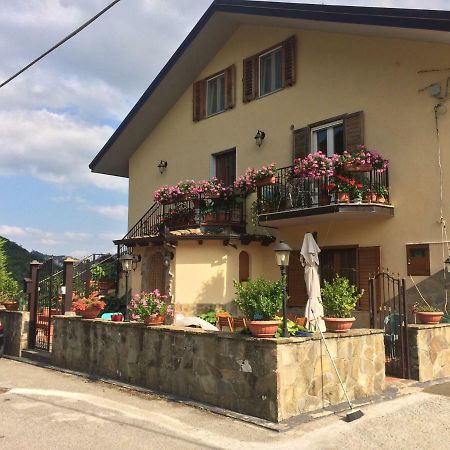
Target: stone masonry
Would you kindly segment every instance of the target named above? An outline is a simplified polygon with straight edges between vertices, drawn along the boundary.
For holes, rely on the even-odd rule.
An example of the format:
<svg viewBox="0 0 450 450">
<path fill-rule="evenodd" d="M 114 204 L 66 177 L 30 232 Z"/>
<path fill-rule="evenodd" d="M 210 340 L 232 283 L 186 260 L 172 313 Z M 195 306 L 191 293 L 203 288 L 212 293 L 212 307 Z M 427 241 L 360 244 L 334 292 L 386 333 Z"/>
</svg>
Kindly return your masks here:
<svg viewBox="0 0 450 450">
<path fill-rule="evenodd" d="M 29 312 L 16 311 L 0 310 L 0 320 L 4 326 L 5 344 L 5 354 L 7 355 L 20 357 L 22 350 L 28 348 L 28 335 L 30 316 Z"/>
</svg>

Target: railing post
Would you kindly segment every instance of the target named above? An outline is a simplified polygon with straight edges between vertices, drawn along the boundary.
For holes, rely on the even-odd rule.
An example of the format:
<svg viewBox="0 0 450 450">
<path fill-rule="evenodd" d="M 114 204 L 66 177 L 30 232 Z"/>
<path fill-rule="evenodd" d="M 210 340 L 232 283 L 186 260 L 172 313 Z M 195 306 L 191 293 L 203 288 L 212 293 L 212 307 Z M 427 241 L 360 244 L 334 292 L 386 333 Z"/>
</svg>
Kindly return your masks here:
<svg viewBox="0 0 450 450">
<path fill-rule="evenodd" d="M 62 295 L 63 299 L 63 309 L 62 314 L 66 315 L 70 312 L 72 307 L 73 291 L 73 278 L 74 264 L 75 260 L 69 257 L 64 260 L 63 264 L 63 284 L 64 290 Z"/>
<path fill-rule="evenodd" d="M 35 260 L 30 263 L 30 284 L 29 303 L 30 319 L 28 339 L 28 344 L 29 348 L 34 348 L 36 340 L 36 331 L 37 309 L 38 285 L 38 270 L 41 264 L 41 263 Z"/>
</svg>

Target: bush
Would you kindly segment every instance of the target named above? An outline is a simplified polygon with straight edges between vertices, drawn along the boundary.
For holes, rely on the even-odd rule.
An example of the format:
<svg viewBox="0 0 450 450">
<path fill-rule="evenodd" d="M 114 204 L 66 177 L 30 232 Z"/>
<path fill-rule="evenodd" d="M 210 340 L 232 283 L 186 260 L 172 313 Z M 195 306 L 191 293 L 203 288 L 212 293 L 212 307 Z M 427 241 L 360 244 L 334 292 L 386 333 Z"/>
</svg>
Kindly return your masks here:
<svg viewBox="0 0 450 450">
<path fill-rule="evenodd" d="M 322 290 L 321 288 L 322 301 L 324 312 L 326 317 L 345 318 L 352 317 L 352 313 L 355 308 L 356 304 L 364 294 L 364 290 L 359 294 L 357 294 L 357 290 L 355 286 L 350 284 L 349 280 L 347 278 L 336 275 L 336 276 L 331 283 L 325 281 Z"/>
<path fill-rule="evenodd" d="M 212 311 L 209 311 L 200 315 L 199 317 L 212 325 L 216 325 L 217 320 L 215 311 L 211 310 Z"/>
<path fill-rule="evenodd" d="M 285 279 L 273 282 L 260 278 L 255 280 L 242 283 L 234 281 L 234 285 L 237 297 L 234 301 L 245 316 L 251 320 L 272 320 L 277 314 L 282 307 Z"/>
</svg>

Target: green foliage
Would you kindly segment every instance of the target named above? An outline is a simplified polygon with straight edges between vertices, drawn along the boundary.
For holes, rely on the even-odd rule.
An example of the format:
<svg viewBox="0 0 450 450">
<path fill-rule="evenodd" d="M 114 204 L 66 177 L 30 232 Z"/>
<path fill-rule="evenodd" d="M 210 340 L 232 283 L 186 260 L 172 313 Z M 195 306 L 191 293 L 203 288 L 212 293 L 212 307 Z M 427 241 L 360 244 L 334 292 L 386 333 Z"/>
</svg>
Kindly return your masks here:
<svg viewBox="0 0 450 450">
<path fill-rule="evenodd" d="M 113 313 L 120 312 L 125 315 L 126 309 L 126 303 L 125 294 L 121 297 L 109 296 L 105 296 L 101 299 L 105 302 L 105 307 L 102 313 Z"/>
<path fill-rule="evenodd" d="M 329 317 L 342 318 L 351 317 L 357 303 L 364 294 L 364 289 L 359 295 L 355 286 L 350 284 L 349 280 L 347 278 L 336 275 L 336 276 L 331 283 L 325 281 L 322 290 L 321 288 L 322 302 L 324 308 L 325 316 Z"/>
<path fill-rule="evenodd" d="M 91 267 L 91 276 L 93 280 L 97 281 L 105 279 L 110 280 L 115 278 L 117 266 L 115 262 L 106 262 L 104 263 L 99 263 Z"/>
<path fill-rule="evenodd" d="M 237 297 L 234 301 L 245 316 L 251 320 L 270 320 L 274 318 L 282 306 L 285 282 L 285 279 L 281 279 L 275 283 L 261 278 L 259 278 L 253 281 L 251 280 L 247 282 L 241 283 L 234 281 L 234 285 Z"/>
<path fill-rule="evenodd" d="M 6 253 L 4 249 L 5 241 L 2 239 L 0 239 L 0 301 L 10 300 L 14 300 L 18 297 L 20 292 L 18 282 L 12 278 L 11 273 L 7 268 L 7 260 Z"/>
<path fill-rule="evenodd" d="M 199 317 L 209 323 L 215 326 L 217 321 L 216 316 L 216 312 L 212 310 L 210 311 L 209 311 L 200 315 Z"/>
<path fill-rule="evenodd" d="M 291 336 L 295 336 L 297 332 L 309 332 L 311 331 L 302 326 L 298 325 L 294 322 L 288 319 L 287 322 L 287 327 L 288 331 Z M 283 328 L 282 317 L 277 316 L 276 315 L 275 320 L 280 320 L 281 322 L 275 335 L 275 337 L 280 337 L 282 336 Z"/>
<path fill-rule="evenodd" d="M 433 306 L 423 303 L 424 304 L 416 303 L 413 306 L 413 312 L 440 312 L 442 311 L 438 309 Z"/>
</svg>

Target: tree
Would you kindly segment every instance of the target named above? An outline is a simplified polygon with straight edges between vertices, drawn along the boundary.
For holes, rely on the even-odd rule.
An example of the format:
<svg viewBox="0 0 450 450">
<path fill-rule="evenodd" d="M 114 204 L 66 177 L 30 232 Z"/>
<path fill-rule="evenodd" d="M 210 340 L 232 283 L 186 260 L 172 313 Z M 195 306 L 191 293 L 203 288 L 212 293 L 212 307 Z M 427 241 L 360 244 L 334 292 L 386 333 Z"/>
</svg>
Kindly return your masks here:
<svg viewBox="0 0 450 450">
<path fill-rule="evenodd" d="M 4 248 L 5 241 L 0 238 L 0 301 L 11 300 L 16 299 L 19 294 L 19 287 L 17 281 L 14 280 L 11 275 L 7 268 L 7 259 L 6 254 Z"/>
</svg>

